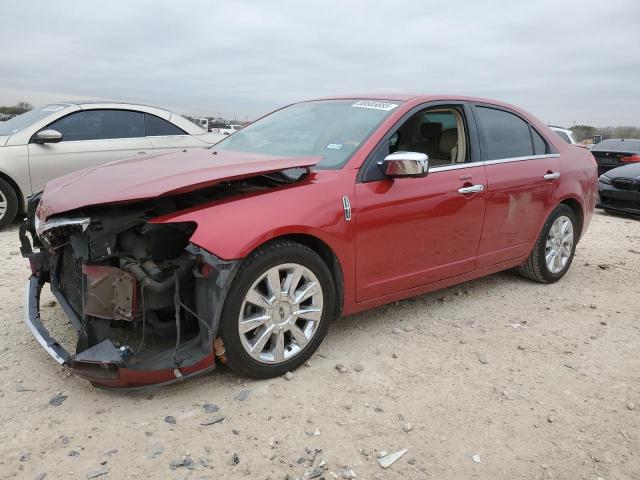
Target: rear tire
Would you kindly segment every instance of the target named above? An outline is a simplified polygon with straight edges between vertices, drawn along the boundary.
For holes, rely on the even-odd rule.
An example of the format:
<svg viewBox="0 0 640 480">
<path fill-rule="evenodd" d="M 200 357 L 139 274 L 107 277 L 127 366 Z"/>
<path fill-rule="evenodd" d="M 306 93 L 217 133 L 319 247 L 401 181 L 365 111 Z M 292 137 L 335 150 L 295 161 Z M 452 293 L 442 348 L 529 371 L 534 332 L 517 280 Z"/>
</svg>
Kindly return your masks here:
<svg viewBox="0 0 640 480">
<path fill-rule="evenodd" d="M 14 220 L 16 216 L 18 208 L 18 199 L 15 190 L 4 180 L 0 178 L 0 229 L 4 228 Z"/>
<path fill-rule="evenodd" d="M 230 288 L 223 308 L 219 335 L 224 342 L 227 365 L 241 375 L 254 378 L 272 378 L 293 370 L 305 362 L 314 352 L 323 340 L 335 311 L 336 294 L 329 268 L 318 254 L 306 246 L 287 240 L 277 240 L 260 247 L 244 260 Z M 305 298 L 304 292 L 310 293 Z"/>
<path fill-rule="evenodd" d="M 560 204 L 552 212 L 545 223 L 530 255 L 525 263 L 519 269 L 519 273 L 525 278 L 542 283 L 554 283 L 565 275 L 572 262 L 579 233 L 576 216 L 572 209 L 564 204 Z"/>
</svg>

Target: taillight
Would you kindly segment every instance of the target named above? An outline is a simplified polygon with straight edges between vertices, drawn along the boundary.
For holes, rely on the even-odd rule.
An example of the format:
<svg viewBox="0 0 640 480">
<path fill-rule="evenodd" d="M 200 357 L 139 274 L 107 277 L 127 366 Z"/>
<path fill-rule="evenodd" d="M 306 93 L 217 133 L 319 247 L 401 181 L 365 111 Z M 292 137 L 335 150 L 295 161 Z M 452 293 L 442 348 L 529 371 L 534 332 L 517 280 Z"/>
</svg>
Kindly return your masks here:
<svg viewBox="0 0 640 480">
<path fill-rule="evenodd" d="M 640 162 L 640 155 L 636 154 L 633 154 L 635 155 L 621 157 L 620 160 L 622 162 L 626 162 L 633 163 Z"/>
</svg>

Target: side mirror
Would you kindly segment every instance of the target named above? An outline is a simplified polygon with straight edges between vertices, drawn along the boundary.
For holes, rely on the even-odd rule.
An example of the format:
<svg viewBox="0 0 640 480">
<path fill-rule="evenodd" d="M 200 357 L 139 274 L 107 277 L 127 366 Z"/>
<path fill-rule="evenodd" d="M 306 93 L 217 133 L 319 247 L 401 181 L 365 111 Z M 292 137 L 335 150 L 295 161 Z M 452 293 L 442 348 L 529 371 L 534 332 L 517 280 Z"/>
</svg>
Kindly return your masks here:
<svg viewBox="0 0 640 480">
<path fill-rule="evenodd" d="M 423 177 L 427 175 L 429 167 L 428 157 L 425 153 L 411 152 L 396 152 L 386 156 L 381 166 L 385 174 L 389 177 Z"/>
<path fill-rule="evenodd" d="M 34 140 L 37 143 L 42 143 L 40 144 L 49 143 L 57 143 L 63 140 L 63 136 L 61 132 L 54 130 L 50 129 L 48 130 L 43 130 L 36 133 Z"/>
</svg>

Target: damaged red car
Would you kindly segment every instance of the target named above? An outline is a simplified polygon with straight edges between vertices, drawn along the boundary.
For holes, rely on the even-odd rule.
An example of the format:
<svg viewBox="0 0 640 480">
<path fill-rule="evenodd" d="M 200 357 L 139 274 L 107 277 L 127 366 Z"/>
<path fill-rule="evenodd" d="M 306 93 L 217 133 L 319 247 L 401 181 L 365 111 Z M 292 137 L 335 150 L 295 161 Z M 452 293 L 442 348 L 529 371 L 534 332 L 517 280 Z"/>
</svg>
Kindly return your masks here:
<svg viewBox="0 0 640 480">
<path fill-rule="evenodd" d="M 446 96 L 386 96 L 326 99 L 296 103 L 269 114 L 207 150 L 194 150 L 135 158 L 86 169 L 55 180 L 29 199 L 27 220 L 20 230 L 23 255 L 29 258 L 32 273 L 27 286 L 25 321 L 37 340 L 56 361 L 99 387 L 136 388 L 169 383 L 207 372 L 222 362 L 244 376 L 263 378 L 281 375 L 303 363 L 320 344 L 334 318 L 515 267 L 528 279 L 553 284 L 565 274 L 593 213 L 597 189 L 597 166 L 588 150 L 567 144 L 536 118 L 514 106 L 477 98 Z M 78 335 L 74 353 L 53 339 L 39 314 L 40 292 L 48 283 Z"/>
</svg>

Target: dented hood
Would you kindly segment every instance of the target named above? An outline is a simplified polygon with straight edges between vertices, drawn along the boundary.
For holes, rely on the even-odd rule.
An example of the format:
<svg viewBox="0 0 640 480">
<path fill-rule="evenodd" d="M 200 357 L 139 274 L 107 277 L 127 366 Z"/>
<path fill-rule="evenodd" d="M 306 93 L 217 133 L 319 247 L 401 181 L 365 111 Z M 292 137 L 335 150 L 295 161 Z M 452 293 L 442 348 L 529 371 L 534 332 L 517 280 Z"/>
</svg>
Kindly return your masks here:
<svg viewBox="0 0 640 480">
<path fill-rule="evenodd" d="M 320 157 L 306 157 L 284 158 L 252 153 L 196 149 L 127 159 L 81 170 L 50 181 L 46 186 L 40 202 L 38 215 L 43 220 L 52 215 L 94 205 L 123 203 L 174 194 L 185 193 L 227 181 L 237 180 L 297 167 L 308 168 L 319 162 Z"/>
</svg>

